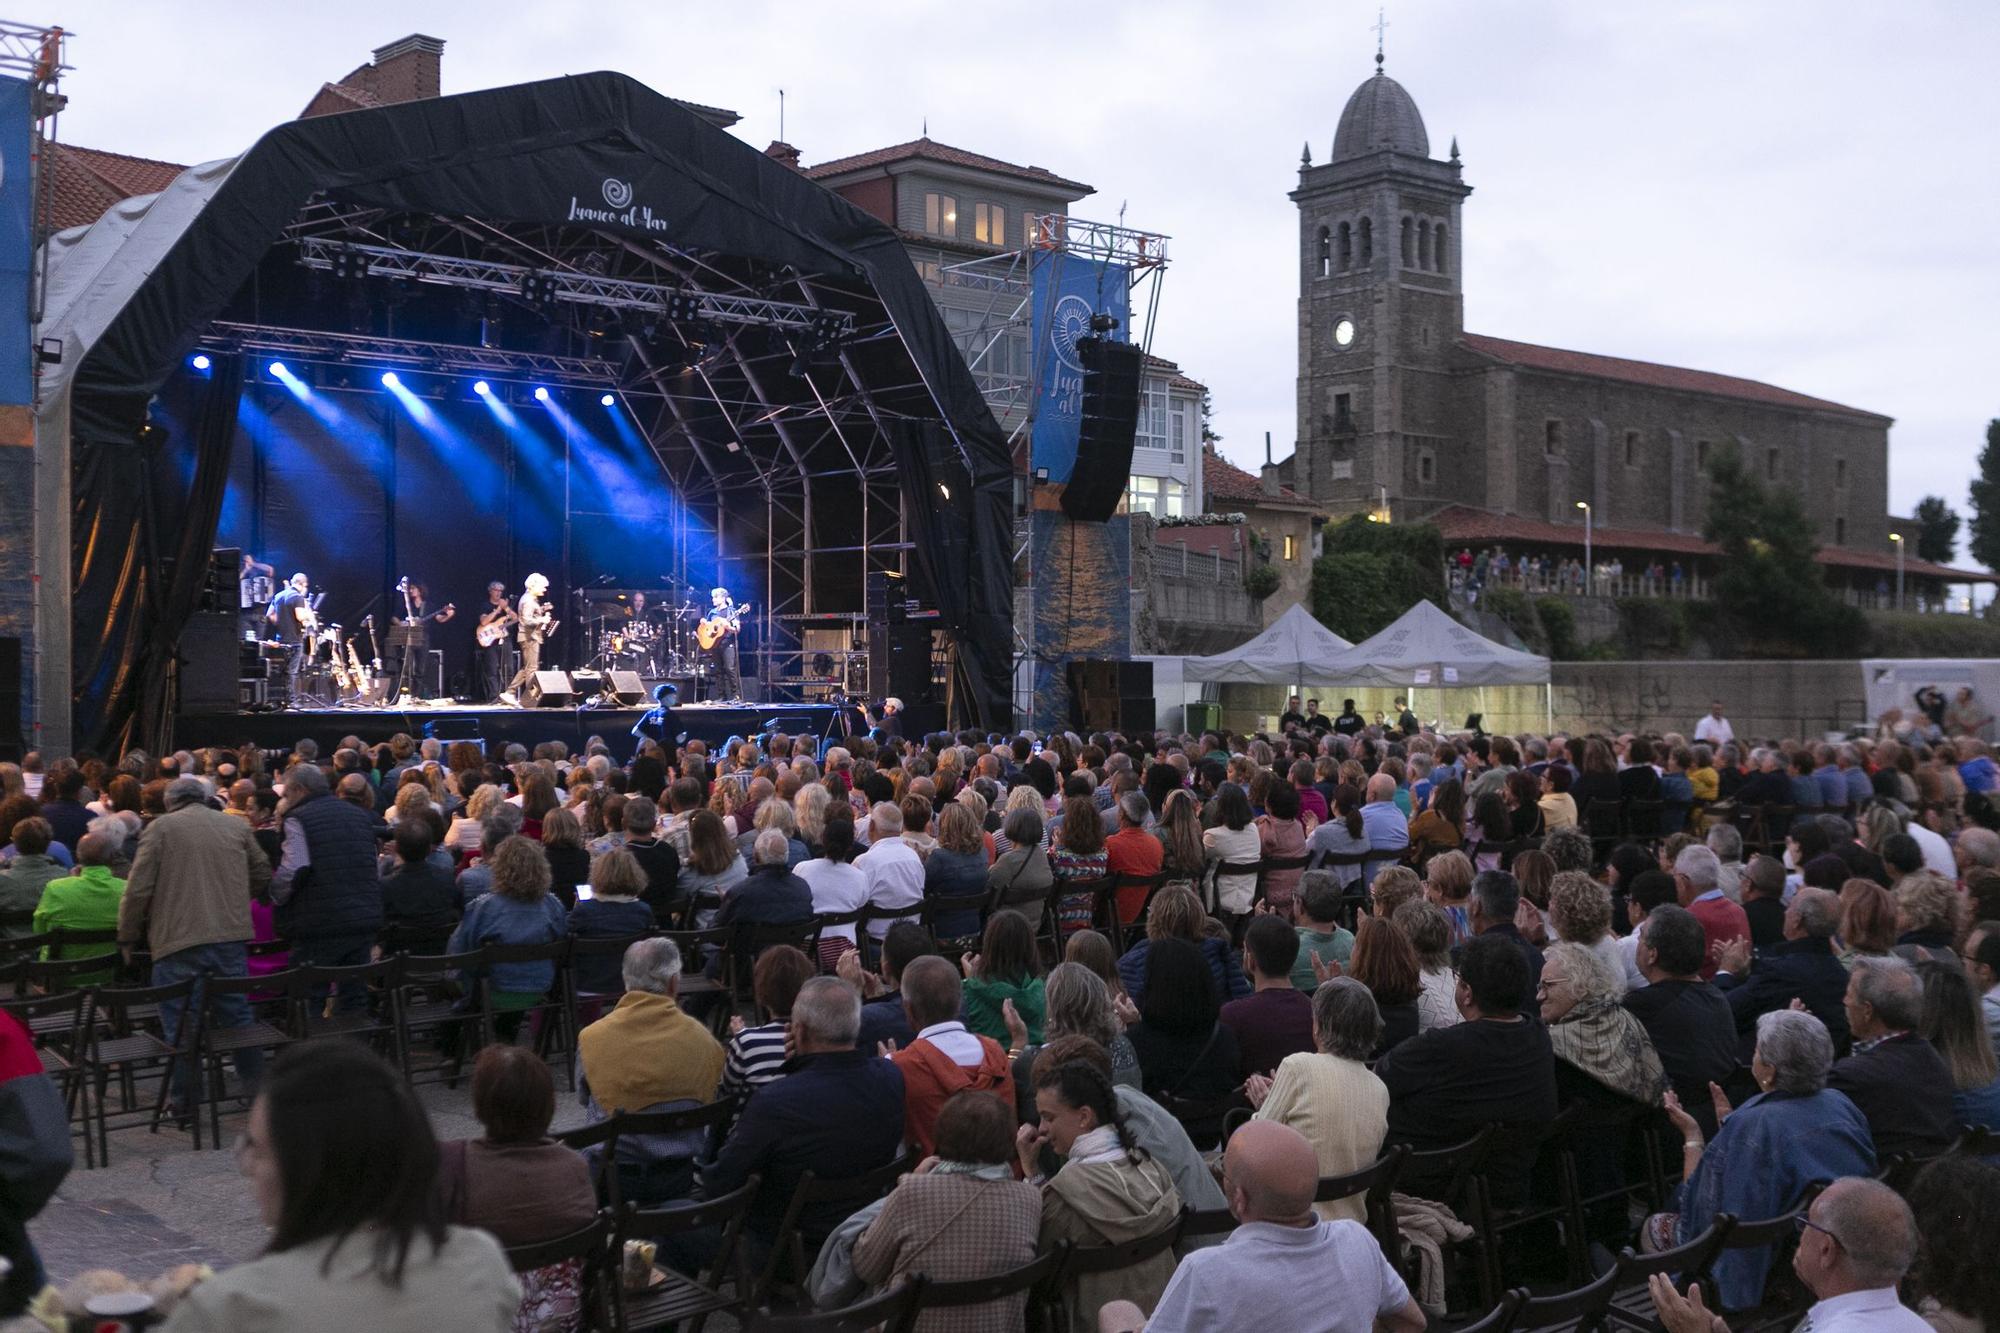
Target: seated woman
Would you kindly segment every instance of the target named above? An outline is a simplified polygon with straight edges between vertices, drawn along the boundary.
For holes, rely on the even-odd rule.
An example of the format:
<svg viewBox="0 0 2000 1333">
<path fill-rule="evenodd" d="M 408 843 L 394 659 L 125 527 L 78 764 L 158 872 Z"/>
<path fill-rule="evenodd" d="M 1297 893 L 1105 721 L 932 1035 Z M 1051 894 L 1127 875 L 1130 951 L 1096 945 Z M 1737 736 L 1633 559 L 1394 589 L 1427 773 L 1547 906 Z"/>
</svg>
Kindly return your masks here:
<svg viewBox="0 0 2000 1333">
<path fill-rule="evenodd" d="M 1668 1086 L 1663 1064 L 1646 1029 L 1621 1005 L 1625 991 L 1621 976 L 1593 949 L 1567 940 L 1549 946 L 1539 986 L 1540 1012 L 1554 1048 L 1558 1107 L 1582 1103 L 1584 1119 L 1573 1139 L 1581 1188 L 1587 1197 L 1607 1193 L 1623 1183 L 1627 1144 L 1638 1108 L 1657 1105 Z M 1592 1233 L 1604 1240 L 1623 1227 L 1624 1199 L 1615 1197 L 1598 1204 Z M 1574 871 L 1557 876 L 1558 885 L 1572 876 L 1591 882 Z"/>
<path fill-rule="evenodd" d="M 1103 820 L 1089 796 L 1074 796 L 1065 801 L 1061 821 L 1053 831 L 1048 856 L 1055 880 L 1063 885 L 1102 879 L 1109 874 Z M 1088 893 L 1062 895 L 1056 900 L 1061 933 L 1065 936 L 1093 925 L 1093 897 Z"/>
<path fill-rule="evenodd" d="M 924 863 L 926 898 L 978 899 L 987 894 L 989 868 L 980 823 L 970 808 L 957 802 L 947 803 L 936 822 L 936 844 Z M 980 933 L 980 915 L 976 909 L 939 914 L 934 923 L 934 934 L 941 938 L 962 938 Z"/>
<path fill-rule="evenodd" d="M 1267 794 L 1265 812 L 1254 821 L 1260 837 L 1261 857 L 1268 859 L 1294 859 L 1306 856 L 1308 836 L 1316 830 L 1316 819 L 1301 811 L 1299 790 L 1287 782 L 1273 781 Z M 1270 869 L 1264 876 L 1264 899 L 1289 922 L 1293 916 L 1293 906 L 1302 869 Z"/>
<path fill-rule="evenodd" d="M 470 952 L 488 944 L 521 945 L 551 943 L 564 937 L 568 921 L 560 901 L 549 891 L 550 869 L 540 843 L 518 834 L 502 840 L 491 858 L 492 890 L 468 906 L 447 947 L 451 954 Z M 494 1007 L 502 1013 L 502 1036 L 509 1036 L 518 1024 L 518 1011 L 528 1009 L 547 995 L 555 980 L 555 963 L 550 960 L 500 963 L 492 968 L 490 980 Z"/>
<path fill-rule="evenodd" d="M 1437 853 L 1459 848 L 1464 842 L 1465 793 L 1463 785 L 1454 777 L 1435 785 L 1431 790 L 1426 807 L 1408 824 L 1408 835 L 1413 863 L 1423 866 Z"/>
<path fill-rule="evenodd" d="M 681 867 L 678 886 L 681 893 L 693 901 L 697 929 L 708 929 L 714 925 L 723 898 L 748 878 L 748 865 L 735 844 L 722 816 L 708 809 L 694 811 L 687 824 L 689 851 Z"/>
<path fill-rule="evenodd" d="M 1945 1061 L 1955 1088 L 1952 1100 L 1957 1119 L 1962 1125 L 2000 1131 L 2000 1068 L 1996 1068 L 1995 1051 L 1979 997 L 1960 963 L 1926 959 L 1916 964 L 1924 987 L 1922 1034 Z"/>
<path fill-rule="evenodd" d="M 432 861 L 432 832 L 428 820 L 413 818 L 398 822 L 393 837 L 397 861 L 395 870 L 381 879 L 384 949 L 435 955 L 443 950 L 459 917 L 459 895 L 451 872 Z"/>
<path fill-rule="evenodd" d="M 1010 797 L 1009 808 L 996 841 L 996 849 L 1004 840 L 1008 845 L 989 869 L 987 882 L 993 906 L 1019 912 L 1034 930 L 1038 930 L 1046 899 L 1056 880 L 1048 852 L 1043 845 L 1045 823 L 1036 799 L 1017 806 Z M 1033 793 L 1032 787 L 1017 787 L 1015 791 Z"/>
<path fill-rule="evenodd" d="M 1683 1180 L 1676 1197 L 1677 1211 L 1649 1216 L 1641 1232 L 1642 1248 L 1653 1253 L 1693 1240 L 1724 1210 L 1745 1221 L 1770 1219 L 1792 1208 L 1811 1182 L 1873 1173 L 1876 1162 L 1873 1140 L 1862 1112 L 1841 1092 L 1825 1087 L 1834 1049 L 1825 1025 L 1808 1013 L 1780 1009 L 1760 1016 L 1751 1073 L 1761 1090 L 1732 1111 L 1718 1089 L 1710 1085 L 1720 1126 L 1712 1143 L 1705 1145 L 1700 1127 L 1671 1092 L 1664 1095 L 1667 1114 L 1683 1137 Z M 1724 1310 L 1748 1309 L 1760 1303 L 1772 1256 L 1769 1248 L 1725 1250 L 1713 1268 Z"/>
<path fill-rule="evenodd" d="M 1241 969 L 1238 953 L 1223 939 L 1208 935 L 1209 919 L 1193 890 L 1176 886 L 1163 889 L 1156 897 L 1146 923 L 1146 938 L 1133 945 L 1118 961 L 1118 973 L 1127 994 L 1135 1004 L 1143 1004 L 1148 963 L 1152 949 L 1162 940 L 1179 939 L 1198 948 L 1212 971 L 1219 993 L 1229 1000 L 1251 993 L 1251 985 Z"/>
<path fill-rule="evenodd" d="M 1021 1127 L 1015 1139 L 1022 1175 L 1041 1188 L 1040 1247 L 1046 1249 L 1065 1241 L 1084 1248 L 1133 1242 L 1176 1225 L 1182 1201 L 1168 1168 L 1136 1147 L 1108 1075 L 1090 1060 L 1039 1061 L 1035 1078 L 1038 1121 Z M 1110 1300 L 1130 1300 L 1149 1313 L 1174 1272 L 1175 1257 L 1165 1249 L 1141 1264 L 1110 1272 L 1084 1275 L 1069 1282 L 1065 1294 L 1072 1333 L 1089 1333 L 1097 1327 L 1097 1311 Z M 1045 1144 L 1065 1160 L 1053 1175 L 1043 1177 L 1039 1158 Z"/>
<path fill-rule="evenodd" d="M 1143 1084 L 1137 1054 L 1122 1029 L 1110 994 L 1102 979 L 1082 962 L 1066 961 L 1052 969 L 1046 981 L 1045 1043 L 1029 1041 L 1025 1024 L 1010 1025 L 1008 1049 L 1017 1052 L 1011 1069 L 1021 1121 L 1033 1120 L 1033 1067 L 1045 1045 L 1071 1036 L 1087 1038 L 1104 1048 L 1111 1061 L 1113 1083 L 1137 1089 Z"/>
<path fill-rule="evenodd" d="M 967 1031 L 1006 1044 L 1010 1038 L 1002 1006 L 1010 999 L 1020 1020 L 1025 1024 L 1030 1041 L 1041 1041 L 1045 1000 L 1041 960 L 1033 929 L 1024 916 L 1010 908 L 995 912 L 986 925 L 979 952 L 963 955 L 963 1012 Z"/>
<path fill-rule="evenodd" d="M 851 1258 L 855 1276 L 870 1285 L 897 1284 L 918 1271 L 933 1281 L 961 1281 L 990 1277 L 1031 1262 L 1036 1253 L 1042 1215 L 1041 1193 L 1032 1183 L 1014 1178 L 1016 1122 L 1009 1106 L 986 1092 L 960 1091 L 945 1102 L 935 1123 L 936 1152 L 899 1180 L 877 1216 L 855 1242 Z M 1024 1327 L 1025 1292 L 983 1304 L 927 1313 L 915 1325 L 917 1331 Z"/>
<path fill-rule="evenodd" d="M 1388 917 L 1362 917 L 1346 973 L 1368 989 L 1379 1007 L 1383 1025 L 1372 1058 L 1378 1058 L 1420 1031 L 1421 1021 L 1419 1002 L 1423 989 L 1422 970 L 1415 950 L 1405 933 Z"/>
<path fill-rule="evenodd" d="M 1449 948 L 1455 949 L 1472 937 L 1469 921 L 1469 900 L 1474 871 L 1472 860 L 1462 852 L 1453 851 L 1434 857 L 1426 867 L 1425 894 L 1445 914 L 1450 930 Z"/>
<path fill-rule="evenodd" d="M 1920 1240 L 1916 1261 L 1902 1285 L 1903 1295 L 1937 1333 L 1987 1333 L 2000 1328 L 2000 1239 L 2000 1166 L 1962 1154 L 1950 1154 L 1935 1161 L 1921 1171 L 1905 1192 Z"/>
<path fill-rule="evenodd" d="M 1223 785 L 1211 802 L 1218 820 L 1202 834 L 1208 868 L 1214 870 L 1213 903 L 1226 920 L 1251 910 L 1257 878 L 1255 873 L 1219 873 L 1220 865 L 1255 865 L 1261 857 L 1261 840 L 1253 822 L 1252 805 L 1241 787 L 1232 782 Z"/>
<path fill-rule="evenodd" d="M 224 1330 L 234 1333 L 353 1333 L 361 1329 L 447 1329 L 511 1333 L 523 1293 L 497 1240 L 482 1230 L 447 1223 L 438 1190 L 439 1150 L 427 1113 L 397 1071 L 358 1043 L 322 1041 L 288 1047 L 272 1062 L 252 1106 L 236 1157 L 271 1236 L 262 1255 L 194 1286 L 177 1306 L 170 1324 L 189 1333 Z"/>
<path fill-rule="evenodd" d="M 1434 903 L 1424 899 L 1416 899 L 1398 905 L 1390 918 L 1407 936 L 1418 958 L 1421 991 L 1417 1000 L 1420 1032 L 1455 1025 L 1463 1020 L 1456 1006 L 1457 975 L 1450 958 L 1450 927 L 1443 910 Z"/>
<path fill-rule="evenodd" d="M 567 910 L 577 905 L 577 885 L 588 882 L 591 858 L 585 847 L 585 832 L 582 822 L 574 812 L 564 807 L 551 811 L 543 818 L 541 840 L 551 868 L 551 890 Z"/>
<path fill-rule="evenodd" d="M 620 846 L 594 857 L 589 874 L 590 897 L 579 901 L 568 913 L 568 932 L 579 938 L 629 938 L 653 932 L 659 926 L 652 908 L 640 899 L 647 886 L 646 874 L 634 856 Z M 577 955 L 571 965 L 578 992 L 613 996 L 624 991 L 620 957 L 605 955 Z"/>
<path fill-rule="evenodd" d="M 1316 827 L 1307 842 L 1313 868 L 1323 866 L 1329 856 L 1364 854 L 1370 849 L 1362 822 L 1360 790 L 1350 784 L 1342 784 L 1334 789 L 1331 818 Z M 1336 875 L 1344 891 L 1355 891 L 1359 887 L 1364 866 L 1359 862 L 1326 866 Z"/>
<path fill-rule="evenodd" d="M 471 1084 L 472 1111 L 486 1131 L 482 1138 L 441 1143 L 438 1188 L 446 1222 L 485 1230 L 508 1248 L 549 1242 L 587 1225 L 596 1213 L 597 1199 L 589 1168 L 582 1155 L 547 1136 L 555 1110 L 555 1091 L 547 1066 L 531 1050 L 494 1044 L 482 1050 L 474 1066 Z M 524 1294 L 515 1324 L 526 1331 L 582 1327 L 581 1261 L 570 1261 L 520 1274 Z"/>
<path fill-rule="evenodd" d="M 1146 983 L 1140 1005 L 1141 1021 L 1131 1026 L 1126 1034 L 1137 1054 L 1145 1093 L 1156 1100 L 1171 1099 L 1216 1108 L 1190 1125 L 1189 1131 L 1198 1143 L 1212 1143 L 1221 1126 L 1221 1102 L 1239 1088 L 1237 1043 L 1233 1032 L 1219 1021 L 1220 1002 L 1209 966 L 1199 950 L 1182 939 L 1167 939 L 1156 942 L 1148 960 Z"/>
<path fill-rule="evenodd" d="M 740 1016 L 731 1018 L 731 1036 L 727 1043 L 721 1089 L 724 1096 L 746 1094 L 782 1075 L 792 1008 L 801 988 L 815 973 L 814 963 L 801 950 L 789 945 L 772 945 L 757 957 L 752 972 L 753 1000 L 764 1021 L 754 1026 L 745 1026 Z"/>
<path fill-rule="evenodd" d="M 1335 977 L 1317 987 L 1313 995 L 1315 1053 L 1290 1054 L 1281 1063 L 1274 1077 L 1252 1076 L 1245 1089 L 1249 1100 L 1258 1108 L 1256 1118 L 1276 1121 L 1296 1129 L 1314 1146 L 1320 1176 L 1345 1175 L 1366 1168 L 1378 1158 L 1387 1132 L 1388 1090 L 1367 1066 L 1381 1038 L 1382 1019 L 1372 994 L 1353 977 Z M 1329 1220 L 1365 1221 L 1365 1195 L 1314 1205 L 1319 1217 Z"/>
</svg>

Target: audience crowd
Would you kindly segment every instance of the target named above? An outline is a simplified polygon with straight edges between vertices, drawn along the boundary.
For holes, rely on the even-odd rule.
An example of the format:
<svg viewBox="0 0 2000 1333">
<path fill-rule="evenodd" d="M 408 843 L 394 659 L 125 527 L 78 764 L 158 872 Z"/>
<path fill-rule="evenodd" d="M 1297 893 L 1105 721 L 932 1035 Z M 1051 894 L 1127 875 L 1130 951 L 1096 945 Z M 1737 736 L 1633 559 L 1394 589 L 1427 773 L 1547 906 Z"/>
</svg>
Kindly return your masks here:
<svg viewBox="0 0 2000 1333">
<path fill-rule="evenodd" d="M 1133 1262 L 1069 1274 L 1062 1295 L 1072 1328 L 1412 1328 L 1492 1299 L 1452 1259 L 1469 1226 L 1529 1217 L 1501 1246 L 1505 1270 L 1557 1291 L 1616 1254 L 1685 1245 L 1721 1215 L 1770 1220 L 1812 1199 L 1796 1240 L 1724 1250 L 1707 1292 L 1652 1284 L 1664 1325 L 1706 1331 L 1797 1282 L 1814 1328 L 2000 1328 L 2000 1174 L 1979 1155 L 2000 1127 L 2000 770 L 1977 738 L 1742 742 L 1708 719 L 1700 735 L 1484 736 L 1296 711 L 1273 734 L 866 737 L 831 745 L 777 735 L 614 757 L 610 748 L 392 741 L 0 764 L 0 929 L 119 966 L 143 955 L 153 984 L 291 966 L 592 940 L 564 966 L 519 948 L 484 965 L 497 1045 L 441 1053 L 467 1064 L 481 1138 L 440 1145 L 397 1068 L 354 1041 L 233 1055 L 249 1118 L 236 1152 L 271 1238 L 264 1255 L 193 1286 L 176 1303 L 170 1328 L 555 1327 L 583 1317 L 582 1275 L 570 1264 L 510 1274 L 506 1251 L 573 1232 L 611 1198 L 651 1207 L 747 1192 L 743 1225 L 663 1236 L 662 1264 L 708 1275 L 727 1244 L 781 1289 L 839 1304 L 921 1274 L 934 1283 L 997 1276 L 1056 1246 L 1138 1246 Z M 66 1118 L 21 1023 L 3 1019 L 6 1315 L 41 1288 L 25 1223 L 68 1169 Z M 565 982 L 576 994 L 578 1096 L 587 1119 L 717 1108 L 692 1128 L 623 1134 L 580 1153 L 549 1136 L 557 1105 L 538 1007 Z M 1361 1195 L 1315 1200 L 1315 1180 L 1359 1172 L 1404 1147 L 1391 1219 L 1409 1243 L 1386 1256 Z M 1020 1328 L 1024 1294 L 924 1313 L 924 1330 Z M 348 980 L 324 995 L 326 1016 L 368 1014 L 383 999 Z M 1226 1209 L 1234 1223 L 1167 1249 L 1138 1243 Z M 1482 1134 L 1479 1201 L 1459 1190 L 1464 1144 Z M 797 1190 L 804 1179 L 894 1184 L 867 1197 Z M 169 1115 L 201 1112 L 186 1069 L 166 1089 Z M 248 1024 L 249 998 L 215 996 L 217 1022 Z M 170 1043 L 189 1013 L 163 1003 L 157 1021 Z M 1551 1209 L 1566 1181 L 1588 1206 Z"/>
</svg>

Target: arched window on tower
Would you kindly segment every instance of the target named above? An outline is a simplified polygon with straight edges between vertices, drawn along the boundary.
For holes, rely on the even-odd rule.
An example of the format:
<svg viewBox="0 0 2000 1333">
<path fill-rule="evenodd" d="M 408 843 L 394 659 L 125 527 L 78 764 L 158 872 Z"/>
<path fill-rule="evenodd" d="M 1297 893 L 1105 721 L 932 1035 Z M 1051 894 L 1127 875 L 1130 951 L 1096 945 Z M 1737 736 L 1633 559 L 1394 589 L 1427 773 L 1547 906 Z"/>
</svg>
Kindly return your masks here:
<svg viewBox="0 0 2000 1333">
<path fill-rule="evenodd" d="M 1341 270 L 1347 270 L 1353 264 L 1353 240 L 1351 223 L 1343 221 L 1338 226 L 1338 263 Z"/>
<path fill-rule="evenodd" d="M 1418 265 L 1421 269 L 1428 270 L 1432 267 L 1431 233 L 1431 223 L 1426 219 L 1419 222 L 1418 227 L 1419 248 L 1418 253 Z"/>
<path fill-rule="evenodd" d="M 1436 272 L 1443 273 L 1447 271 L 1447 228 L 1445 223 L 1439 222 L 1434 226 L 1433 245 L 1434 267 Z"/>
<path fill-rule="evenodd" d="M 1317 269 L 1319 277 L 1327 277 L 1332 273 L 1331 239 L 1329 229 L 1323 226 L 1318 230 L 1317 249 Z"/>
<path fill-rule="evenodd" d="M 1406 215 L 1401 221 L 1400 249 L 1401 263 L 1404 268 L 1412 267 L 1415 263 L 1414 220 Z"/>
<path fill-rule="evenodd" d="M 1360 237 L 1359 245 L 1360 251 L 1360 262 L 1364 267 L 1372 264 L 1373 253 L 1372 228 L 1372 217 L 1364 216 L 1360 221 L 1359 227 Z"/>
</svg>

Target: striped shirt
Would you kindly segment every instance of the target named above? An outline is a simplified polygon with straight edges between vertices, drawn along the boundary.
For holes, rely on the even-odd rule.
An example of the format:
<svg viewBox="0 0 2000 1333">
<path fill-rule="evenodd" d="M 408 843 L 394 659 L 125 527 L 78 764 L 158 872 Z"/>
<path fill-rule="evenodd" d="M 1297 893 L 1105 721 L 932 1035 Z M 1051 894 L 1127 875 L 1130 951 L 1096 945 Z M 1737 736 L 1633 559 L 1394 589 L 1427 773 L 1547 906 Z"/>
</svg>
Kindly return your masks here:
<svg viewBox="0 0 2000 1333">
<path fill-rule="evenodd" d="M 758 1026 L 745 1028 L 728 1042 L 721 1088 L 725 1095 L 747 1093 L 781 1076 L 788 1025 L 787 1021 L 774 1021 Z"/>
</svg>

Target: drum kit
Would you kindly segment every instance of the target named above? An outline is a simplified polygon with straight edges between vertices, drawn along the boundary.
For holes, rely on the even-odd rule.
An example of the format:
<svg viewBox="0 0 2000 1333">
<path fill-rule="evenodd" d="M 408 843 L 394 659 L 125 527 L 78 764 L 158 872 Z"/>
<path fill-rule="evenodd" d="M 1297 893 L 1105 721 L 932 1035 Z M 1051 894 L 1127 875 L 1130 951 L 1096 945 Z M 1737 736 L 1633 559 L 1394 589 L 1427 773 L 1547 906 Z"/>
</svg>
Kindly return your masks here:
<svg viewBox="0 0 2000 1333">
<path fill-rule="evenodd" d="M 605 671 L 630 670 L 649 680 L 704 678 L 710 669 L 696 642 L 695 627 L 704 609 L 689 598 L 676 604 L 671 596 L 651 590 L 593 588 L 578 590 L 578 595 L 588 601 L 592 643 L 596 654 L 589 667 Z M 657 612 L 650 606 L 639 616 L 631 614 L 632 597 L 639 592 L 660 608 Z"/>
</svg>

